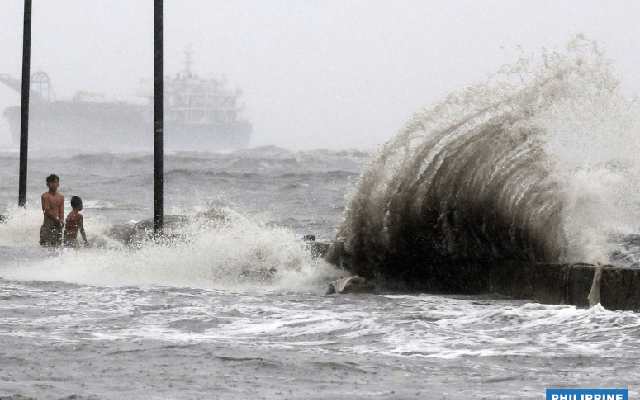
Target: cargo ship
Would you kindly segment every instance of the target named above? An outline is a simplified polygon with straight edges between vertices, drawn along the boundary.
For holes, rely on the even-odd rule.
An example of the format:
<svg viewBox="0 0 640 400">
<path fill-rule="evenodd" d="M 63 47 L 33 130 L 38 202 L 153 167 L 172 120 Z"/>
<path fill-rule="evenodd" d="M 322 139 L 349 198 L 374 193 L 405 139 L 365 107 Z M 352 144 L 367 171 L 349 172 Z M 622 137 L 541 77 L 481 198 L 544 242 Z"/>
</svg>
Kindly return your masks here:
<svg viewBox="0 0 640 400">
<path fill-rule="evenodd" d="M 106 99 L 104 95 L 87 92 L 79 92 L 70 100 L 56 100 L 48 74 L 40 71 L 31 75 L 31 85 L 29 119 L 29 148 L 70 149 L 74 148 L 112 151 L 125 150 L 144 150 L 153 148 L 153 92 L 138 92 L 141 104 Z M 228 89 L 224 78 L 199 77 L 191 71 L 191 52 L 186 51 L 186 69 L 172 77 L 166 76 L 164 80 L 164 143 L 166 149 L 182 151 L 203 151 L 248 148 L 252 129 L 251 123 L 242 117 L 243 105 L 238 102 L 242 91 Z M 8 121 L 14 142 L 19 144 L 20 134 L 20 106 L 11 106 L 4 109 L 3 115 Z M 5 74 L 0 74 L 0 81 L 20 93 L 20 80 Z M 140 80 L 142 85 L 153 80 Z"/>
</svg>

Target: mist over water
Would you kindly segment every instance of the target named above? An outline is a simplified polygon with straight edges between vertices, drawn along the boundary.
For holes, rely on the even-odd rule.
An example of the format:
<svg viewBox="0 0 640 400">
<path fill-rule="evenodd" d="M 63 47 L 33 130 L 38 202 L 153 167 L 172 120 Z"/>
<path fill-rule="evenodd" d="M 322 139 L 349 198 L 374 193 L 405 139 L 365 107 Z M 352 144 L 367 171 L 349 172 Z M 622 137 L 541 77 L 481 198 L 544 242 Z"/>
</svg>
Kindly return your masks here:
<svg viewBox="0 0 640 400">
<path fill-rule="evenodd" d="M 636 101 L 624 97 L 610 63 L 599 51 L 596 43 L 579 35 L 568 44 L 566 52 L 543 53 L 538 61 L 524 59 L 503 67 L 489 82 L 465 87 L 430 105 L 410 118 L 396 137 L 382 146 L 367 167 L 350 196 L 346 219 L 338 234 L 354 252 L 354 256 L 368 266 L 363 274 L 401 277 L 414 275 L 423 259 L 433 262 L 488 262 L 507 259 L 552 262 L 609 262 L 611 247 L 607 242 L 612 232 L 637 233 L 636 197 L 638 193 L 636 159 L 639 108 Z"/>
</svg>

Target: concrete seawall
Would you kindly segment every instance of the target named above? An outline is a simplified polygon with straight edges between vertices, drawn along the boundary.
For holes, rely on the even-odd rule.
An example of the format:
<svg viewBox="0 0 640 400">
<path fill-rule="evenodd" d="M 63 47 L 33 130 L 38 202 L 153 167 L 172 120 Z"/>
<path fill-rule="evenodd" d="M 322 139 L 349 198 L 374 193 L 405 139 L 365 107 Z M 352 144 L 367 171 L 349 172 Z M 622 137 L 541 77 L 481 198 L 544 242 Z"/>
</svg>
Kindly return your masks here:
<svg viewBox="0 0 640 400">
<path fill-rule="evenodd" d="M 598 266 L 587 264 L 555 264 L 516 262 L 501 262 L 493 265 L 490 272 L 490 285 L 489 292 L 501 294 L 521 299 L 530 299 L 546 304 L 569 304 L 584 307 L 599 303 L 606 309 L 615 310 L 640 310 L 640 270 L 615 267 L 610 265 Z"/>
<path fill-rule="evenodd" d="M 414 269 L 419 273 L 394 279 L 388 276 L 383 279 L 391 284 L 397 284 L 409 290 L 453 294 L 481 294 L 492 293 L 504 295 L 519 299 L 534 300 L 544 304 L 565 304 L 586 307 L 599 303 L 605 308 L 611 310 L 640 310 L 640 270 L 605 265 L 599 266 L 583 263 L 563 264 L 541 263 L 518 261 L 503 261 L 487 263 L 470 263 L 459 261 L 445 264 L 426 261 Z M 329 262 L 361 276 L 366 276 L 366 266 L 358 264 L 352 252 L 341 243 L 337 242 L 331 245 L 326 257 Z"/>
</svg>

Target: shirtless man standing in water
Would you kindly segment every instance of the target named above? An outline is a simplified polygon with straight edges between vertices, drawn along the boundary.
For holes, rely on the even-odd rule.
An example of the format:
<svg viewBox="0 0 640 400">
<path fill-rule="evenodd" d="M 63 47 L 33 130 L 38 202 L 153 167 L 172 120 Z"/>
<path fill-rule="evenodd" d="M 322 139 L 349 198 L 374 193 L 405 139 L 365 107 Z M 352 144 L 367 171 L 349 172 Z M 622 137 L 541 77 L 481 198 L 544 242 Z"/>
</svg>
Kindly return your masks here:
<svg viewBox="0 0 640 400">
<path fill-rule="evenodd" d="M 64 197 L 57 192 L 59 185 L 59 176 L 52 174 L 46 178 L 46 183 L 49 191 L 42 194 L 41 199 L 44 216 L 44 220 L 40 230 L 40 246 L 59 247 L 62 243 L 62 233 L 64 213 Z"/>
</svg>

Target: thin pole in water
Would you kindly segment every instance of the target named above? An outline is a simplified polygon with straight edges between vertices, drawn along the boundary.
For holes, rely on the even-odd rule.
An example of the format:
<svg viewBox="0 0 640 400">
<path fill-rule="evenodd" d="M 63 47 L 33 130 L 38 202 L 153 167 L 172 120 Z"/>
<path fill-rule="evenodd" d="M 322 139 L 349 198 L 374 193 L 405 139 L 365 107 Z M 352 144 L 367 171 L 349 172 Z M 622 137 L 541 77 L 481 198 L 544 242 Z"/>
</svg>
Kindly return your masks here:
<svg viewBox="0 0 640 400">
<path fill-rule="evenodd" d="M 24 7 L 23 44 L 22 76 L 21 87 L 21 129 L 20 152 L 19 183 L 19 192 L 18 207 L 26 207 L 27 160 L 28 138 L 29 104 L 30 86 L 31 37 L 31 18 L 32 0 L 25 0 Z"/>
<path fill-rule="evenodd" d="M 163 0 L 154 0 L 154 232 L 156 235 L 161 233 L 163 228 Z"/>
</svg>

